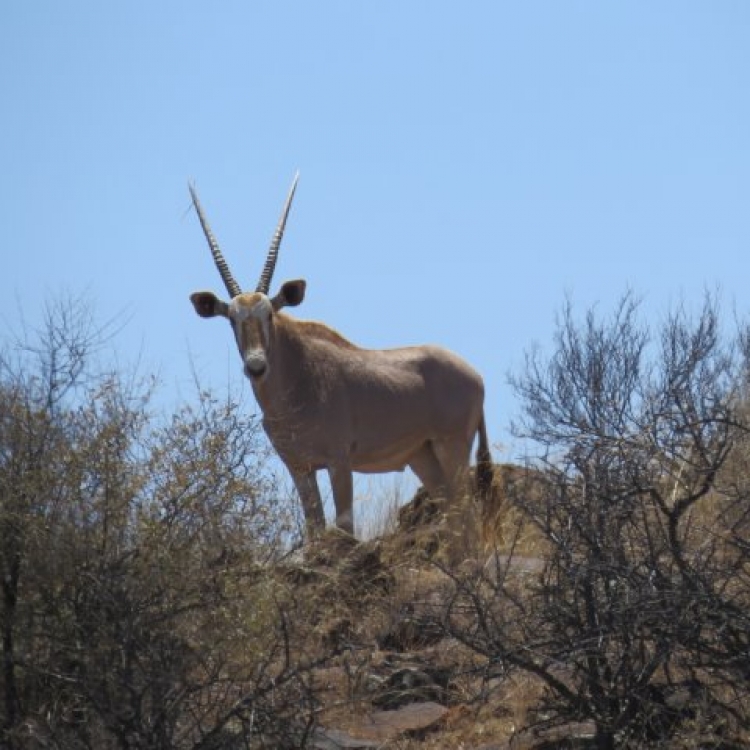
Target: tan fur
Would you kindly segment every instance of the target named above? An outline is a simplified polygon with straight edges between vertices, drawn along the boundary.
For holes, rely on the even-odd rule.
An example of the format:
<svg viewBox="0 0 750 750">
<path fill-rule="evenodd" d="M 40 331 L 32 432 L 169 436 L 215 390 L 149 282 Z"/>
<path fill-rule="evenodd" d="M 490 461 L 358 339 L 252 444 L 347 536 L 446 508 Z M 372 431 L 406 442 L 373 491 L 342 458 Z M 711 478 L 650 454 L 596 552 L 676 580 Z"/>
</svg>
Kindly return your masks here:
<svg viewBox="0 0 750 750">
<path fill-rule="evenodd" d="M 286 282 L 272 299 L 267 296 L 287 215 L 298 180 L 295 176 L 256 291 L 243 294 L 228 269 L 192 187 L 191 196 L 215 262 L 232 299 L 230 305 L 208 292 L 195 292 L 190 299 L 200 317 L 227 317 L 231 322 L 242 361 L 263 414 L 263 427 L 292 477 L 302 502 L 309 535 L 320 533 L 326 523 L 315 473 L 322 468 L 328 470 L 335 502 L 337 527 L 353 534 L 352 495 L 352 471 L 375 473 L 402 470 L 409 465 L 433 497 L 442 496 L 451 501 L 468 491 L 470 451 L 475 436 L 479 435 L 477 483 L 482 496 L 491 484 L 491 462 L 483 415 L 484 386 L 480 375 L 455 354 L 433 345 L 384 350 L 361 349 L 324 324 L 297 320 L 279 311 L 303 302 L 306 285 L 303 279 Z"/>
<path fill-rule="evenodd" d="M 323 508 L 314 473 L 327 468 L 331 478 L 339 528 L 353 532 L 351 471 L 377 473 L 412 468 L 431 494 L 452 500 L 467 489 L 470 448 L 478 433 L 481 463 L 490 459 L 483 422 L 484 387 L 481 377 L 457 355 L 434 345 L 382 350 L 361 349 L 323 323 L 298 320 L 282 312 L 270 312 L 266 322 L 252 308 L 272 310 L 258 293 L 237 296 L 230 307 L 216 300 L 217 314 L 234 315 L 233 324 L 242 359 L 251 364 L 265 356 L 265 371 L 259 376 L 248 373 L 263 416 L 264 429 L 288 469 L 301 496 L 309 533 L 317 534 L 324 525 Z M 205 311 L 206 299 L 194 299 L 195 307 Z"/>
<path fill-rule="evenodd" d="M 303 336 L 309 337 L 313 337 L 331 342 L 343 348 L 348 348 L 353 349 L 357 347 L 336 331 L 324 324 L 315 321 L 295 320 Z"/>
</svg>

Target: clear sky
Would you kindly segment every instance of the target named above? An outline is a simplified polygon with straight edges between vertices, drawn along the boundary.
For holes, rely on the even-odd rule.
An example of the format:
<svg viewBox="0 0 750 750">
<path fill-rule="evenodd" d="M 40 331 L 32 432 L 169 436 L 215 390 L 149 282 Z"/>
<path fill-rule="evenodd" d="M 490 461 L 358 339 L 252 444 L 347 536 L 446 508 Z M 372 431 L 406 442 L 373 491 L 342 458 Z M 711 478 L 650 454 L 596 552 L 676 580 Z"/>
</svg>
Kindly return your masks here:
<svg viewBox="0 0 750 750">
<path fill-rule="evenodd" d="M 507 445 L 507 422 L 518 410 L 505 380 L 533 344 L 547 345 L 566 293 L 581 311 L 596 303 L 606 310 L 628 287 L 644 297 L 645 311 L 657 321 L 670 304 L 718 288 L 742 316 L 750 310 L 750 2 L 592 1 L 296 0 L 155 1 L 5 0 L 0 7 L 0 193 L 2 325 L 16 325 L 21 312 L 32 322 L 46 300 L 63 293 L 86 294 L 103 318 L 122 313 L 130 320 L 118 340 L 124 361 L 140 358 L 142 368 L 160 371 L 166 390 L 189 391 L 191 361 L 206 384 L 218 387 L 239 376 L 240 364 L 228 326 L 196 317 L 187 296 L 197 288 L 224 292 L 189 202 L 187 182 L 194 179 L 220 244 L 241 284 L 254 287 L 288 186 L 297 168 L 302 174 L 274 282 L 306 277 L 309 291 L 298 316 L 325 321 L 362 346 L 381 347 L 430 342 L 454 348 L 485 375 L 490 438 Z"/>
</svg>

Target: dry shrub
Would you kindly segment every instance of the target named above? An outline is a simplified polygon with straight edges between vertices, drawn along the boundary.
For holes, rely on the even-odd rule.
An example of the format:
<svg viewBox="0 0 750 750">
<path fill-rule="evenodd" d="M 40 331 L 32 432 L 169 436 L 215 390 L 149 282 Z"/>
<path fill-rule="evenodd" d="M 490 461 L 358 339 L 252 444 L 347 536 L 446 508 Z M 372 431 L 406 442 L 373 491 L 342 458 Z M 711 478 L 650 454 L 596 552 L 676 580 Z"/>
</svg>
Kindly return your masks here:
<svg viewBox="0 0 750 750">
<path fill-rule="evenodd" d="M 548 549 L 548 542 L 544 535 L 523 509 L 524 504 L 532 505 L 542 498 L 546 481 L 545 474 L 534 468 L 505 463 L 495 465 L 491 494 L 484 502 L 481 509 L 482 543 L 484 551 L 505 554 L 513 553 L 520 556 L 542 558 Z"/>
<path fill-rule="evenodd" d="M 311 659 L 303 648 L 291 650 L 291 644 L 308 641 L 309 627 L 290 591 L 264 572 L 293 534 L 284 505 L 278 502 L 257 421 L 238 402 L 199 390 L 195 399 L 163 418 L 152 403 L 153 382 L 100 367 L 95 356 L 103 344 L 89 312 L 74 301 L 50 306 L 41 331 L 4 342 L 0 355 L 0 619 L 3 665 L 0 675 L 0 745 L 9 750 L 30 747 L 164 748 L 220 746 L 241 738 L 297 748 L 312 722 Z"/>
<path fill-rule="evenodd" d="M 531 674 L 545 686 L 535 711 L 529 714 L 531 724 L 590 722 L 596 748 L 665 746 L 685 739 L 687 731 L 727 746 L 747 741 L 750 730 L 748 679 L 750 672 L 750 548 L 746 540 L 750 499 L 747 408 L 748 336 L 737 343 L 724 341 L 715 300 L 707 299 L 696 317 L 679 308 L 655 335 L 637 319 L 638 303 L 628 294 L 609 319 L 602 321 L 592 311 L 579 323 L 568 305 L 563 314 L 551 356 L 543 359 L 538 349 L 528 357 L 525 372 L 513 381 L 525 411 L 516 436 L 539 448 L 533 470 L 503 467 L 495 481 L 496 494 L 487 519 L 498 546 L 514 554 L 496 556 L 494 565 L 466 572 L 452 571 L 454 590 L 446 604 L 446 621 L 455 637 L 482 657 L 498 680 L 509 670 Z M 513 562 L 519 548 L 540 550 L 544 561 L 536 574 L 522 578 Z"/>
</svg>

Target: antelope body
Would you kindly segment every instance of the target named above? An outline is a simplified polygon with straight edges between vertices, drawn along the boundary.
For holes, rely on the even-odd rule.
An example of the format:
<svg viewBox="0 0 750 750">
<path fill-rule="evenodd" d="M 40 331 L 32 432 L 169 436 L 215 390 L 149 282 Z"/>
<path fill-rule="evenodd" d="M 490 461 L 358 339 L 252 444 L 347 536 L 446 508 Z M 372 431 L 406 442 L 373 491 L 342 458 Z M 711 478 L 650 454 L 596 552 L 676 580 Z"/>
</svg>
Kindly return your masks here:
<svg viewBox="0 0 750 750">
<path fill-rule="evenodd" d="M 296 183 L 295 178 L 273 239 L 256 292 L 243 293 L 231 275 L 206 220 L 193 187 L 190 192 L 215 261 L 231 299 L 228 303 L 209 292 L 195 292 L 190 299 L 201 317 L 225 316 L 232 326 L 245 371 L 263 414 L 263 428 L 290 473 L 301 499 L 309 537 L 319 533 L 325 526 L 323 507 L 315 472 L 328 469 L 336 510 L 336 526 L 353 534 L 352 472 L 379 473 L 411 468 L 433 497 L 444 495 L 449 502 L 468 488 L 470 454 L 475 435 L 479 436 L 477 455 L 477 485 L 485 493 L 491 481 L 491 466 L 483 413 L 484 387 L 480 375 L 457 355 L 436 346 L 420 346 L 383 350 L 361 349 L 324 324 L 298 320 L 281 311 L 303 302 L 306 284 L 302 279 L 285 282 L 274 297 L 267 296 Z"/>
</svg>

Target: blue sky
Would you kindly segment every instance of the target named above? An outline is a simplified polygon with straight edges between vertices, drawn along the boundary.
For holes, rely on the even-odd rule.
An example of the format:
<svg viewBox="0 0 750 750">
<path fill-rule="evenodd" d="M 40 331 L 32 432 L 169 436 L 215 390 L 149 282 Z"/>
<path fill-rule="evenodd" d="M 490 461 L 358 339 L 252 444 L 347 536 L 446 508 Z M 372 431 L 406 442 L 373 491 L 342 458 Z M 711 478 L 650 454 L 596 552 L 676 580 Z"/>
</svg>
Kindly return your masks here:
<svg viewBox="0 0 750 750">
<path fill-rule="evenodd" d="M 750 310 L 750 10 L 748 2 L 652 2 L 364 0 L 94 2 L 6 0 L 0 9 L 0 193 L 2 325 L 35 319 L 46 300 L 65 292 L 89 296 L 103 318 L 122 314 L 130 320 L 118 340 L 120 358 L 160 372 L 166 391 L 189 391 L 190 368 L 216 388 L 239 376 L 240 366 L 228 327 L 195 317 L 187 296 L 197 288 L 224 292 L 189 204 L 187 182 L 194 179 L 221 246 L 241 284 L 253 287 L 289 184 L 297 168 L 302 173 L 275 280 L 305 277 L 309 292 L 298 316 L 325 321 L 362 346 L 381 347 L 430 342 L 454 348 L 485 375 L 490 437 L 506 445 L 508 420 L 518 411 L 505 379 L 533 344 L 548 345 L 566 293 L 581 311 L 596 303 L 606 310 L 628 287 L 644 297 L 645 313 L 656 322 L 670 304 L 715 288 L 743 316 Z"/>
</svg>

